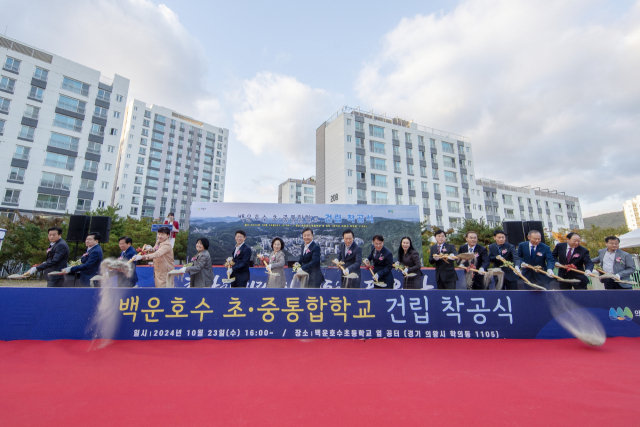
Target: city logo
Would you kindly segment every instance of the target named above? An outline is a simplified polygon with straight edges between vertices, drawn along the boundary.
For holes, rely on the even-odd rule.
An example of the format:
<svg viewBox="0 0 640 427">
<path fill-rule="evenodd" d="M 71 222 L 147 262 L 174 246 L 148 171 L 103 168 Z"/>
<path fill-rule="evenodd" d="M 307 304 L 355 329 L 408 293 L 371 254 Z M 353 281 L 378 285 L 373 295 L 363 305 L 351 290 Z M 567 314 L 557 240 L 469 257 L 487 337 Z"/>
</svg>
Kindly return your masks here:
<svg viewBox="0 0 640 427">
<path fill-rule="evenodd" d="M 633 317 L 633 315 L 631 311 L 628 307 L 625 307 L 624 310 L 619 307 L 618 306 L 617 310 L 613 308 L 610 308 L 609 315 L 610 319 L 613 320 L 626 320 L 631 321 Z"/>
<path fill-rule="evenodd" d="M 392 213 L 395 211 L 392 210 L 388 210 L 388 213 Z"/>
</svg>

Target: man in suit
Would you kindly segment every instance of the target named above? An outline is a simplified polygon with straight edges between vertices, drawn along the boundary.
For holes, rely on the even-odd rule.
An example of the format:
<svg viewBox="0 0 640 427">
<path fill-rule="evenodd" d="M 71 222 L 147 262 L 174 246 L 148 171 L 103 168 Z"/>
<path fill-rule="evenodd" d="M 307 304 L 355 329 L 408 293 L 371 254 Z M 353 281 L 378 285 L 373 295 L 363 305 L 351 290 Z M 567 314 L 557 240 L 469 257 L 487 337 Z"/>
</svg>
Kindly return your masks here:
<svg viewBox="0 0 640 427">
<path fill-rule="evenodd" d="M 62 228 L 58 227 L 52 227 L 48 229 L 48 238 L 50 242 L 50 246 L 47 250 L 47 254 L 45 262 L 37 266 L 31 268 L 28 273 L 32 275 L 38 271 L 42 271 L 47 281 L 47 287 L 62 287 L 64 283 L 64 276 L 49 276 L 48 273 L 54 271 L 61 271 L 66 268 L 69 256 L 69 248 L 66 242 L 62 237 Z"/>
<path fill-rule="evenodd" d="M 123 236 L 118 240 L 119 247 L 122 251 L 119 259 L 128 261 L 132 258 L 137 256 L 137 252 L 132 246 L 132 238 L 127 236 Z M 131 277 L 127 278 L 127 280 L 123 280 L 120 284 L 120 286 L 127 287 L 134 287 L 138 280 L 136 268 L 136 261 L 131 261 L 133 270 Z"/>
<path fill-rule="evenodd" d="M 579 279 L 580 283 L 575 283 L 559 282 L 560 289 L 565 290 L 570 290 L 573 288 L 579 290 L 586 290 L 589 283 L 588 277 L 583 274 L 565 269 L 560 267 L 562 265 L 586 272 L 587 274 L 591 274 L 593 269 L 593 263 L 590 258 L 589 251 L 584 247 L 580 246 L 581 238 L 579 234 L 572 232 L 567 235 L 567 243 L 560 243 L 556 245 L 552 254 L 556 262 L 555 265 L 559 267 L 558 275 L 559 277 L 567 279 Z"/>
<path fill-rule="evenodd" d="M 436 242 L 437 243 L 430 248 L 430 255 L 429 262 L 436 265 L 436 277 L 437 289 L 442 289 L 455 290 L 457 279 L 456 264 L 452 259 L 447 262 L 441 259 L 439 255 L 444 254 L 457 255 L 458 253 L 455 246 L 446 242 L 446 233 L 442 230 L 437 230 L 434 235 Z"/>
<path fill-rule="evenodd" d="M 249 269 L 252 252 L 250 247 L 245 244 L 246 236 L 246 232 L 243 230 L 238 230 L 235 234 L 236 246 L 233 253 L 233 260 L 235 264 L 229 269 L 230 277 L 235 277 L 235 281 L 231 282 L 231 287 L 246 288 L 250 278 L 250 271 Z"/>
<path fill-rule="evenodd" d="M 393 268 L 393 254 L 388 249 L 384 247 L 384 238 L 380 235 L 375 235 L 373 238 L 373 246 L 371 254 L 367 258 L 370 264 L 373 264 L 373 278 L 374 282 L 383 282 L 388 286 L 384 287 L 378 286 L 374 284 L 374 289 L 383 289 L 394 290 L 394 280 L 392 272 Z"/>
<path fill-rule="evenodd" d="M 536 230 L 530 230 L 527 236 L 529 241 L 520 243 L 517 254 L 521 260 L 522 274 L 525 278 L 533 283 L 544 287 L 550 289 L 550 275 L 553 274 L 554 260 L 550 247 L 541 242 L 541 233 Z M 547 269 L 547 273 L 537 273 L 530 269 L 524 268 L 528 265 L 535 266 L 539 266 Z M 524 283 L 525 290 L 530 290 L 535 289 L 525 284 Z"/>
<path fill-rule="evenodd" d="M 80 272 L 80 281 L 83 287 L 90 287 L 90 280 L 95 276 L 100 274 L 100 266 L 103 260 L 103 252 L 99 244 L 101 237 L 100 232 L 90 232 L 85 239 L 85 243 L 87 247 L 87 252 L 82 256 L 80 265 L 72 267 L 68 267 L 63 270 L 66 274 Z"/>
<path fill-rule="evenodd" d="M 515 272 L 508 267 L 503 267 L 503 262 L 496 258 L 500 256 L 509 262 L 513 263 L 516 270 L 520 273 L 520 268 L 521 260 L 518 256 L 515 246 L 506 242 L 506 233 L 502 230 L 499 229 L 494 232 L 494 237 L 495 243 L 490 244 L 488 249 L 489 253 L 489 258 L 495 267 L 499 268 L 504 272 L 503 289 L 510 290 L 517 290 L 518 288 L 517 283 L 518 277 Z"/>
<path fill-rule="evenodd" d="M 313 231 L 309 228 L 305 228 L 303 231 L 302 236 L 304 243 L 298 262 L 301 266 L 301 270 L 309 274 L 307 286 L 309 288 L 320 288 L 324 282 L 324 277 L 320 267 L 321 253 L 320 246 L 313 241 Z"/>
<path fill-rule="evenodd" d="M 473 231 L 468 231 L 465 235 L 465 239 L 467 243 L 460 247 L 459 253 L 470 253 L 474 254 L 475 258 L 468 261 L 461 261 L 459 265 L 467 268 L 467 273 L 471 267 L 472 268 L 478 269 L 481 274 L 488 269 L 490 262 L 488 251 L 485 247 L 477 244 L 478 240 L 477 232 Z M 484 290 L 484 275 L 477 273 L 473 273 L 472 280 L 472 289 L 477 290 Z"/>
<path fill-rule="evenodd" d="M 593 264 L 600 263 L 603 270 L 607 273 L 614 274 L 618 280 L 629 280 L 630 276 L 634 273 L 636 268 L 634 260 L 630 254 L 619 249 L 619 238 L 615 236 L 607 236 L 605 242 L 607 248 L 599 250 L 598 257 L 592 259 Z M 632 289 L 632 284 L 620 283 L 612 279 L 600 279 L 607 290 L 622 289 Z"/>
<path fill-rule="evenodd" d="M 360 266 L 362 263 L 362 249 L 354 241 L 354 232 L 350 229 L 348 229 L 343 232 L 343 241 L 339 246 L 337 257 L 338 261 L 344 262 L 345 274 L 354 273 L 359 277 L 350 279 L 342 277 L 342 288 L 360 288 L 361 278 L 361 271 Z"/>
</svg>

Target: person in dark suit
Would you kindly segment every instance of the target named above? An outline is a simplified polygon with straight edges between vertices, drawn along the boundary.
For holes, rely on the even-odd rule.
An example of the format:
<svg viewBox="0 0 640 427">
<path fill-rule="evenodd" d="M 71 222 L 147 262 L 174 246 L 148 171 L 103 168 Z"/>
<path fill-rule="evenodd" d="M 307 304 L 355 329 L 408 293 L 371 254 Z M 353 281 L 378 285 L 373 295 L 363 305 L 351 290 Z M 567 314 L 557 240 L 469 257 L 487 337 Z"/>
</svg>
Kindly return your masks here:
<svg viewBox="0 0 640 427">
<path fill-rule="evenodd" d="M 404 277 L 403 289 L 422 289 L 422 276 L 421 267 L 422 267 L 420 254 L 415 249 L 412 244 L 410 237 L 406 236 L 401 239 L 401 243 L 398 249 L 398 261 L 405 266 L 403 274 L 404 275 L 412 273 L 416 276 L 408 277 Z"/>
<path fill-rule="evenodd" d="M 86 253 L 82 256 L 80 265 L 72 267 L 68 267 L 63 270 L 66 274 L 80 272 L 80 282 L 85 287 L 90 287 L 90 280 L 95 276 L 100 274 L 100 266 L 103 260 L 103 252 L 99 244 L 101 237 L 100 232 L 90 232 L 85 239 L 85 243 L 88 249 Z"/>
<path fill-rule="evenodd" d="M 467 268 L 467 272 L 471 268 L 478 269 L 480 273 L 484 272 L 488 269 L 490 262 L 489 255 L 486 248 L 478 244 L 478 237 L 476 231 L 468 231 L 465 235 L 466 244 L 462 245 L 459 250 L 459 253 L 472 253 L 476 256 L 474 259 L 466 261 L 460 261 L 459 265 Z M 484 290 L 484 275 L 474 272 L 472 278 L 472 289 L 479 290 Z"/>
<path fill-rule="evenodd" d="M 503 262 L 496 258 L 500 256 L 509 262 L 513 263 L 516 270 L 520 273 L 520 268 L 521 260 L 518 256 L 515 246 L 506 242 L 506 233 L 502 230 L 499 229 L 494 231 L 494 237 L 495 243 L 490 244 L 488 248 L 490 262 L 492 262 L 495 268 L 499 268 L 504 272 L 503 289 L 510 290 L 518 290 L 517 282 L 518 278 L 517 274 L 508 267 L 503 267 Z"/>
<path fill-rule="evenodd" d="M 58 227 L 52 227 L 48 229 L 48 238 L 50 242 L 50 246 L 47 250 L 47 254 L 45 262 L 37 266 L 33 267 L 29 270 L 29 274 L 32 275 L 39 271 L 43 272 L 47 281 L 47 287 L 62 287 L 64 283 L 64 276 L 57 275 L 53 276 L 48 275 L 49 272 L 57 271 L 61 271 L 66 268 L 69 256 L 69 248 L 66 242 L 62 237 L 62 228 Z"/>
<path fill-rule="evenodd" d="M 367 257 L 367 264 L 373 264 L 373 278 L 374 282 L 384 282 L 388 286 L 384 287 L 374 285 L 374 289 L 394 289 L 394 279 L 392 274 L 393 266 L 393 255 L 388 249 L 384 247 L 384 238 L 380 235 L 375 235 L 373 238 L 373 246 L 371 254 Z"/>
<path fill-rule="evenodd" d="M 456 262 L 452 260 L 446 261 L 441 259 L 439 255 L 444 254 L 457 255 L 458 253 L 455 246 L 446 242 L 446 233 L 442 230 L 437 230 L 434 235 L 436 242 L 437 243 L 430 248 L 430 255 L 429 262 L 436 265 L 436 279 L 437 289 L 441 289 L 454 290 L 456 287 L 457 277 L 456 266 Z"/>
<path fill-rule="evenodd" d="M 132 238 L 127 236 L 123 236 L 118 240 L 119 247 L 122 251 L 119 259 L 128 261 L 133 257 L 137 256 L 137 252 L 132 246 Z M 133 270 L 132 275 L 124 280 L 120 280 L 119 286 L 126 287 L 134 287 L 138 280 L 136 268 L 136 261 L 131 262 Z"/>
<path fill-rule="evenodd" d="M 565 279 L 579 279 L 580 283 L 559 282 L 560 289 L 565 290 L 577 289 L 578 290 L 586 290 L 589 283 L 588 277 L 583 274 L 565 269 L 560 267 L 560 265 L 569 266 L 574 269 L 584 271 L 588 274 L 591 274 L 594 266 L 587 249 L 580 245 L 581 237 L 578 233 L 570 232 L 567 236 L 567 243 L 560 243 L 556 245 L 552 254 L 557 266 L 559 267 L 558 276 Z"/>
<path fill-rule="evenodd" d="M 298 263 L 301 265 L 301 270 L 309 274 L 307 286 L 309 288 L 320 288 L 324 282 L 324 277 L 320 267 L 321 253 L 320 246 L 313 241 L 313 231 L 309 228 L 305 228 L 303 231 L 302 236 L 304 243 Z"/>
<path fill-rule="evenodd" d="M 343 232 L 343 241 L 339 246 L 337 257 L 338 261 L 344 262 L 345 274 L 354 273 L 359 277 L 350 279 L 342 276 L 342 288 L 360 288 L 361 278 L 361 271 L 360 266 L 362 263 L 362 249 L 354 241 L 354 232 L 350 229 L 348 229 Z"/>
<path fill-rule="evenodd" d="M 553 274 L 554 263 L 555 263 L 550 247 L 541 242 L 541 233 L 536 230 L 530 230 L 527 236 L 529 241 L 520 243 L 517 254 L 521 260 L 522 274 L 525 278 L 533 283 L 544 287 L 550 290 L 550 275 Z M 539 266 L 547 269 L 547 274 L 537 273 L 530 269 L 524 268 L 528 265 Z M 533 288 L 525 284 L 525 290 L 532 290 Z"/>
<path fill-rule="evenodd" d="M 246 288 L 250 278 L 250 271 L 249 269 L 252 252 L 250 247 L 245 244 L 246 236 L 246 232 L 243 230 L 239 230 L 235 232 L 236 247 L 233 253 L 233 260 L 235 264 L 230 269 L 230 277 L 235 277 L 235 281 L 231 282 L 231 287 Z"/>
</svg>

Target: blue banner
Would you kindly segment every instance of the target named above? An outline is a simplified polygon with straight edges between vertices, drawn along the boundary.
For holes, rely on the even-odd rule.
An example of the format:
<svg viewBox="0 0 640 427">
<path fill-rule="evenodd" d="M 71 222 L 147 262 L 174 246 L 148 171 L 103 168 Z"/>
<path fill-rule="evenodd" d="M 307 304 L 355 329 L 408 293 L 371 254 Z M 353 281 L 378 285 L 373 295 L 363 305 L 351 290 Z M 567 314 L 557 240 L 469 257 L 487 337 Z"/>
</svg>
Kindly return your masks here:
<svg viewBox="0 0 640 427">
<path fill-rule="evenodd" d="M 92 323 L 100 298 L 113 319 L 114 335 L 105 338 L 136 340 L 163 339 L 187 340 L 208 338 L 217 339 L 271 338 L 276 339 L 327 338 L 367 339 L 378 338 L 398 338 L 429 339 L 565 338 L 571 336 L 560 327 L 550 308 L 558 298 L 566 298 L 581 307 L 558 315 L 563 316 L 583 310 L 601 320 L 608 336 L 640 337 L 640 293 L 631 291 L 446 291 L 339 289 L 244 289 L 46 288 L 0 288 L 0 340 L 34 339 L 39 340 L 94 338 L 96 327 Z"/>
</svg>

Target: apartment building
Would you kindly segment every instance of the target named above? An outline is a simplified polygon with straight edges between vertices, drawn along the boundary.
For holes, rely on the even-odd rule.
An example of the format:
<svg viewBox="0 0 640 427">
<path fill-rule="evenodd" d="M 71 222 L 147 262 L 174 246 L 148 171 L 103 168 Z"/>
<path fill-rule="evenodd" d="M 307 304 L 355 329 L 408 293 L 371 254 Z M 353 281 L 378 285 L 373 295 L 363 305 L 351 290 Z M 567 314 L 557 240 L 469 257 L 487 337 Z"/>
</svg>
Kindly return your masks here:
<svg viewBox="0 0 640 427">
<path fill-rule="evenodd" d="M 120 143 L 115 171 L 116 181 L 112 204 L 119 206 L 119 215 L 137 218 L 146 217 L 163 219 L 171 211 L 182 228 L 188 228 L 191 202 L 222 202 L 224 198 L 227 153 L 229 130 L 205 123 L 168 108 L 133 99 L 128 104 L 124 114 L 124 131 Z"/>
<path fill-rule="evenodd" d="M 623 210 L 627 226 L 630 231 L 637 229 L 640 223 L 640 213 L 639 215 L 640 207 L 640 195 L 633 198 L 625 201 L 623 205 Z"/>
<path fill-rule="evenodd" d="M 315 203 L 315 190 L 316 185 L 315 176 L 313 176 L 308 179 L 304 179 L 300 180 L 291 178 L 280 184 L 278 190 L 278 203 L 286 203 L 311 204 Z"/>
<path fill-rule="evenodd" d="M 7 176 L 0 180 L 0 215 L 11 215 L 15 210 L 25 214 L 49 215 L 78 214 L 109 204 L 113 190 L 113 181 L 130 81 L 116 74 L 113 78 L 104 77 L 100 71 L 6 37 L 0 37 L 0 58 L 2 65 L 0 72 L 0 147 L 5 154 L 0 159 L 0 169 Z"/>
</svg>

